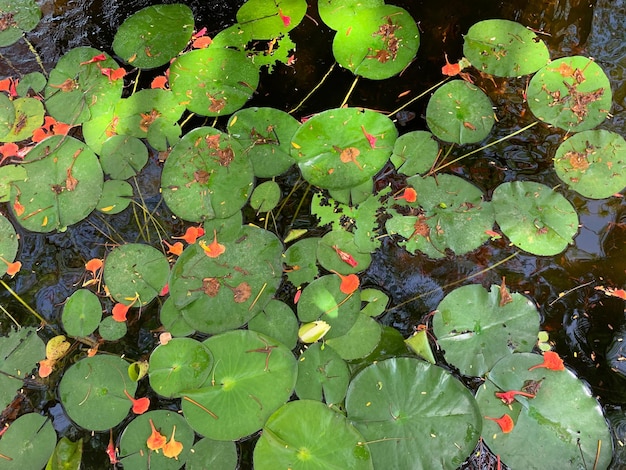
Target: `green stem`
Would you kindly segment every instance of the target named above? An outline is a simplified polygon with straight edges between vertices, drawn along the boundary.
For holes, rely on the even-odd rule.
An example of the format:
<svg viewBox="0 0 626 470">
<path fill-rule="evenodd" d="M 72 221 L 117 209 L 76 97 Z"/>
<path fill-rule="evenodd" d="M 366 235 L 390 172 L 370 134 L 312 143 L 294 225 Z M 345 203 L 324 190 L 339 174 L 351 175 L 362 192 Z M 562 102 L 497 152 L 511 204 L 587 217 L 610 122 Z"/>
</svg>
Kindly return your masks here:
<svg viewBox="0 0 626 470">
<path fill-rule="evenodd" d="M 334 69 L 336 62 L 331 65 L 330 68 L 315 87 L 296 105 L 297 106 L 289 111 L 288 110 L 288 114 L 292 114 L 300 108 L 322 85 Z"/>
<path fill-rule="evenodd" d="M 9 286 L 8 286 L 4 280 L 0 279 L 0 284 L 20 303 L 32 314 L 40 321 L 42 325 L 47 325 L 47 321 L 38 313 L 31 307 Z"/>
<path fill-rule="evenodd" d="M 344 99 L 339 107 L 342 108 L 346 105 L 348 100 L 357 84 L 359 80 L 360 76 L 357 75 L 354 80 Z"/>
<path fill-rule="evenodd" d="M 25 35 L 21 35 L 27 45 L 29 49 L 34 56 L 38 64 L 42 71 L 43 75 L 47 77 L 48 75 L 43 64 L 42 60 L 37 51 L 31 42 L 27 39 Z"/>
<path fill-rule="evenodd" d="M 391 112 L 387 114 L 387 117 L 392 117 L 398 112 L 404 109 L 411 104 L 424 96 L 440 86 L 450 79 L 450 77 L 448 77 L 443 80 L 429 88 L 403 105 Z"/>
</svg>

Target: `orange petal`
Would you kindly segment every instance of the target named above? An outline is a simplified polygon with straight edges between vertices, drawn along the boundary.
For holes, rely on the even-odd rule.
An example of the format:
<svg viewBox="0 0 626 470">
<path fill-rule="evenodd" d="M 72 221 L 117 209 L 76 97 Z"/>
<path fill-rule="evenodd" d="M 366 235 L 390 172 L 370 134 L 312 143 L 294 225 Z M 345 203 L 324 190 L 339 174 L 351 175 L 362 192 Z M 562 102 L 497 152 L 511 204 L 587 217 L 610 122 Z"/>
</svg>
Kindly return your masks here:
<svg viewBox="0 0 626 470">
<path fill-rule="evenodd" d="M 39 362 L 39 368 L 38 372 L 40 377 L 42 378 L 46 378 L 47 377 L 52 373 L 55 361 L 49 359 L 45 359 L 40 361 Z"/>
<path fill-rule="evenodd" d="M 103 265 L 103 260 L 98 258 L 94 258 L 90 260 L 85 264 L 85 269 L 90 272 L 95 276 L 97 272 Z"/>
<path fill-rule="evenodd" d="M 340 291 L 347 295 L 351 294 L 357 290 L 360 284 L 360 280 L 356 274 L 350 274 L 346 276 L 336 273 L 341 279 Z"/>
<path fill-rule="evenodd" d="M 133 398 L 125 389 L 124 391 L 125 395 L 131 400 L 132 404 L 132 409 L 133 413 L 138 414 L 142 414 L 147 411 L 150 405 L 150 401 L 148 397 L 144 397 L 137 399 Z"/>
<path fill-rule="evenodd" d="M 14 277 L 20 270 L 22 266 L 22 264 L 20 261 L 16 261 L 11 263 L 7 263 L 7 270 L 6 272 L 9 276 Z"/>
<path fill-rule="evenodd" d="M 182 254 L 184 247 L 182 243 L 180 242 L 176 242 L 173 244 L 168 243 L 167 241 L 163 240 L 163 242 L 168 248 L 168 253 L 172 254 L 176 256 L 180 256 Z"/>
<path fill-rule="evenodd" d="M 218 243 L 217 238 L 216 230 L 214 230 L 214 240 L 208 245 L 202 240 L 198 243 L 204 251 L 206 255 L 212 258 L 216 258 L 225 252 L 226 248 L 223 244 Z"/>
<path fill-rule="evenodd" d="M 157 88 L 158 89 L 166 89 L 168 80 L 166 76 L 162 75 L 155 77 L 151 83 L 151 88 L 153 89 Z"/>
<path fill-rule="evenodd" d="M 508 414 L 504 414 L 499 418 L 494 418 L 485 416 L 485 420 L 486 419 L 494 421 L 498 424 L 501 429 L 503 433 L 510 433 L 514 427 L 514 423 L 512 418 Z"/>
<path fill-rule="evenodd" d="M 163 449 L 163 453 L 165 457 L 178 459 L 178 455 L 179 456 L 183 449 L 183 444 L 175 440 L 175 433 L 176 427 L 174 424 L 173 428 L 172 435 L 169 441 L 164 445 Z"/>
<path fill-rule="evenodd" d="M 165 436 L 159 433 L 156 429 L 151 418 L 149 421 L 152 430 L 151 434 L 147 440 L 146 444 L 149 449 L 157 452 L 165 446 L 167 440 Z"/>
<path fill-rule="evenodd" d="M 113 319 L 118 322 L 125 322 L 127 319 L 127 314 L 130 308 L 130 306 L 119 303 L 118 303 L 113 307 L 112 312 Z"/>
<path fill-rule="evenodd" d="M 543 362 L 529 368 L 529 371 L 539 368 L 544 368 L 557 371 L 564 370 L 565 368 L 563 361 L 557 353 L 553 351 L 545 351 L 543 357 Z"/>
</svg>

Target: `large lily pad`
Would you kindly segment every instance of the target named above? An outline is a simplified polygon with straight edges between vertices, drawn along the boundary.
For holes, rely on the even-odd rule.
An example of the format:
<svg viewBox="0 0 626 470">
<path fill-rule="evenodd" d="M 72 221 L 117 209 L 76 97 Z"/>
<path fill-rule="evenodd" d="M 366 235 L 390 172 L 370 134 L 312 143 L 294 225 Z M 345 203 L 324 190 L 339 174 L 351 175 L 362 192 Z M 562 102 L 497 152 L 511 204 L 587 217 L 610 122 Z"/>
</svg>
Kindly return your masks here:
<svg viewBox="0 0 626 470">
<path fill-rule="evenodd" d="M 530 352 L 536 343 L 539 330 L 539 317 L 536 306 L 520 293 L 512 293 L 509 301 L 506 288 L 504 295 L 498 286 L 492 285 L 489 292 L 480 285 L 475 284 L 463 286 L 452 291 L 439 303 L 436 313 L 433 317 L 433 330 L 448 362 L 459 369 L 462 374 L 470 376 L 482 376 L 491 369 L 499 359 L 515 352 Z"/>
<path fill-rule="evenodd" d="M 169 5 L 151 5 L 135 13 L 125 20 L 116 32 L 112 46 L 115 53 L 132 66 L 142 69 L 148 69 L 157 67 L 167 63 L 186 47 L 193 33 L 194 27 L 193 13 L 188 6 L 181 4 L 173 4 Z"/>
<path fill-rule="evenodd" d="M 482 425 L 477 403 L 469 390 L 444 369 L 414 358 L 401 357 L 380 361 L 365 368 L 355 376 L 349 386 L 345 405 L 348 418 L 364 436 L 366 442 L 372 442 L 370 449 L 375 468 L 423 468 L 456 469 L 470 454 L 478 441 Z"/>
<path fill-rule="evenodd" d="M 7 271 L 8 263 L 12 263 L 15 259 L 19 244 L 16 232 L 12 224 L 7 218 L 0 214 L 0 276 L 4 275 Z"/>
<path fill-rule="evenodd" d="M 526 251 L 538 255 L 552 255 L 560 253 L 571 243 L 578 230 L 578 216 L 573 206 L 561 194 L 542 184 L 528 181 L 504 182 L 493 191 L 492 201 L 497 223 L 513 244 Z"/>
<path fill-rule="evenodd" d="M 583 196 L 595 199 L 603 199 L 620 192 L 626 185 L 626 142 L 623 137 L 616 133 L 604 130 L 591 130 L 578 133 L 563 142 L 556 151 L 554 158 L 555 169 L 559 178 Z"/>
<path fill-rule="evenodd" d="M 254 468 L 258 470 L 273 470 L 277 468 L 289 468 L 295 470 L 323 470 L 331 468 L 358 470 L 373 469 L 371 450 L 357 429 L 341 414 L 316 401 L 306 400 L 299 400 L 288 403 L 276 411 L 268 420 L 254 451 Z"/>
<path fill-rule="evenodd" d="M 577 132 L 594 128 L 606 119 L 611 108 L 612 96 L 609 79 L 600 66 L 590 58 L 579 56 L 573 56 L 556 60 L 545 66 L 534 75 L 529 84 L 527 94 L 529 108 L 536 117 L 541 120 L 570 132 Z"/>
<path fill-rule="evenodd" d="M 583 383 L 567 369 L 558 371 L 541 368 L 529 371 L 531 367 L 541 364 L 543 358 L 535 353 L 512 354 L 499 361 L 488 375 L 485 384 L 479 388 L 476 398 L 483 416 L 498 418 L 507 413 L 512 419 L 514 424 L 512 432 L 504 433 L 494 421 L 483 419 L 483 437 L 487 445 L 509 468 L 533 468 L 539 464 L 545 468 L 562 468 L 566 462 L 568 468 L 584 469 L 592 466 L 598 469 L 607 469 L 612 457 L 612 438 L 601 408 Z M 516 395 L 514 401 L 507 407 L 494 393 L 514 390 L 522 391 L 529 386 L 536 389 L 534 399 Z"/>
<path fill-rule="evenodd" d="M 4 47 L 12 45 L 20 39 L 24 32 L 28 32 L 34 29 L 41 19 L 41 11 L 35 0 L 0 0 L 0 21 L 3 25 L 0 29 L 0 47 Z"/>
<path fill-rule="evenodd" d="M 36 232 L 48 232 L 58 229 L 63 229 L 84 219 L 95 209 L 101 194 L 103 182 L 103 174 L 97 157 L 85 144 L 74 138 L 66 136 L 54 136 L 46 139 L 33 148 L 23 160 L 28 176 L 24 181 L 16 181 L 12 183 L 11 200 L 18 203 L 11 206 L 17 220 L 24 228 Z"/>
<path fill-rule="evenodd" d="M 491 101 L 481 89 L 463 80 L 453 80 L 443 85 L 435 91 L 429 101 L 426 112 L 426 118 L 428 126 L 433 134 L 443 141 L 464 144 L 474 143 L 482 141 L 490 132 L 495 120 Z"/>
<path fill-rule="evenodd" d="M 298 129 L 292 140 L 292 155 L 297 161 L 304 178 L 312 184 L 328 189 L 344 189 L 356 186 L 365 182 L 373 176 L 384 166 L 392 152 L 398 132 L 392 121 L 383 115 L 374 111 L 350 108 L 328 110 L 314 116 Z"/>
<path fill-rule="evenodd" d="M 263 0 L 249 0 L 240 7 L 236 15 L 236 19 L 240 26 L 250 33 L 252 39 L 273 39 L 285 34 L 297 26 L 305 16 L 307 8 L 307 4 L 305 0 L 278 0 L 270 2 Z"/>
<path fill-rule="evenodd" d="M 414 20 L 406 10 L 394 5 L 382 5 L 376 7 L 355 9 L 355 15 L 345 17 L 333 40 L 333 53 L 338 63 L 355 74 L 370 79 L 380 80 L 391 77 L 401 72 L 414 58 L 420 43 L 420 37 L 418 28 Z"/>
<path fill-rule="evenodd" d="M 239 330 L 227 332 L 210 338 L 203 343 L 214 355 L 214 365 L 208 381 L 199 389 L 189 390 L 183 395 L 182 408 L 185 417 L 194 430 L 200 434 L 215 440 L 235 440 L 250 434 L 260 429 L 272 413 L 288 400 L 293 391 L 296 382 L 297 368 L 296 360 L 290 350 L 274 339 L 249 330 Z"/>
<path fill-rule="evenodd" d="M 0 470 L 19 470 L 27 468 L 43 468 L 54 451 L 57 437 L 51 421 L 47 417 L 34 413 L 26 413 L 13 422 L 6 430 L 0 441 Z"/>
<path fill-rule="evenodd" d="M 512 21 L 500 19 L 491 19 L 475 23 L 464 37 L 463 53 L 476 69 L 489 74 L 502 77 L 515 77 L 530 74 L 535 72 L 548 63 L 549 59 L 549 52 L 547 46 L 534 32 L 520 24 Z"/>
<path fill-rule="evenodd" d="M 168 206 L 177 216 L 190 221 L 199 221 L 216 218 L 224 219 L 238 212 L 246 202 L 251 191 L 254 176 L 251 162 L 239 143 L 231 136 L 211 127 L 201 127 L 189 132 L 176 144 L 166 161 L 162 174 L 161 185 L 164 198 Z"/>
<path fill-rule="evenodd" d="M 320 17 L 325 24 L 334 30 L 338 30 L 348 23 L 351 18 L 357 14 L 360 9 L 379 7 L 384 5 L 384 0 L 363 0 L 359 1 L 349 0 L 318 0 L 318 9 Z"/>
</svg>

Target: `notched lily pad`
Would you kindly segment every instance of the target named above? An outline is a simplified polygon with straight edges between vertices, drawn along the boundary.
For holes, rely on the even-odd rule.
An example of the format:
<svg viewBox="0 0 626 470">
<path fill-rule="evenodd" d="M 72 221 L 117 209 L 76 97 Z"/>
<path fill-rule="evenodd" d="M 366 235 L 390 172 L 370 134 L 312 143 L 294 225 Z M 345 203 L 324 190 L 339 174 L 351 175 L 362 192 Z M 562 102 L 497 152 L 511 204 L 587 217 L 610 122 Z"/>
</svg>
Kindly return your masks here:
<svg viewBox="0 0 626 470">
<path fill-rule="evenodd" d="M 430 132 L 424 131 L 412 131 L 401 136 L 396 140 L 391 158 L 391 161 L 400 173 L 410 176 L 424 173 L 431 169 L 438 155 L 439 149 L 439 145 Z"/>
<path fill-rule="evenodd" d="M 307 4 L 305 0 L 278 0 L 270 2 L 263 0 L 249 0 L 241 6 L 236 15 L 237 22 L 251 35 L 252 39 L 273 39 L 285 34 L 297 26 L 302 20 L 306 14 Z"/>
<path fill-rule="evenodd" d="M 0 47 L 10 46 L 19 40 L 24 32 L 28 32 L 34 29 L 41 19 L 41 11 L 35 0 L 0 0 L 0 23 L 3 25 L 0 28 Z"/>
</svg>

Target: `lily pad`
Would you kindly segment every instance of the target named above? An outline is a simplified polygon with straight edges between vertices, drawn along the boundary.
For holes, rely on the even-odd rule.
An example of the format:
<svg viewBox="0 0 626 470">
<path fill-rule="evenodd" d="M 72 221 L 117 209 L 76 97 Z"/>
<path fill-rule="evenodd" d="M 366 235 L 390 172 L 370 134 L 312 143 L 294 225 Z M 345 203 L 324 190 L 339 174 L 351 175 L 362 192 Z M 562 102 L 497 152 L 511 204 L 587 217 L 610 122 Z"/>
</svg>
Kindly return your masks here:
<svg viewBox="0 0 626 470">
<path fill-rule="evenodd" d="M 361 253 L 358 249 L 355 243 L 355 238 L 352 233 L 341 230 L 332 230 L 325 235 L 319 242 L 317 250 L 317 256 L 319 264 L 325 269 L 332 272 L 337 272 L 341 274 L 348 274 L 361 272 L 366 270 L 370 265 L 372 258 L 371 253 Z"/>
<path fill-rule="evenodd" d="M 296 160 L 305 179 L 312 184 L 327 189 L 346 189 L 364 183 L 373 176 L 384 166 L 392 152 L 398 132 L 392 121 L 383 115 L 374 111 L 351 108 L 339 108 L 325 111 L 314 116 L 298 129 L 292 140 L 292 155 Z"/>
<path fill-rule="evenodd" d="M 391 161 L 400 173 L 410 176 L 427 172 L 431 169 L 438 155 L 439 149 L 439 145 L 430 132 L 424 131 L 413 131 L 400 136 L 395 143 L 393 153 L 391 157 Z"/>
<path fill-rule="evenodd" d="M 158 136 L 159 123 L 165 122 L 172 125 L 178 121 L 186 108 L 171 91 L 160 89 L 143 89 L 126 98 L 117 102 L 113 119 L 114 124 L 112 128 L 116 133 L 134 136 L 140 138 L 145 138 L 149 136 L 150 130 L 155 122 L 160 121 L 155 128 Z"/>
<path fill-rule="evenodd" d="M 476 396 L 482 415 L 494 418 L 507 414 L 512 418 L 514 425 L 512 432 L 504 433 L 496 423 L 485 418 L 483 422 L 483 437 L 487 445 L 509 468 L 530 468 L 536 466 L 539 459 L 545 468 L 561 468 L 566 461 L 568 468 L 584 468 L 591 464 L 599 469 L 607 469 L 612 457 L 612 438 L 601 408 L 586 386 L 569 370 L 554 371 L 543 368 L 528 371 L 543 361 L 540 355 L 529 353 L 511 355 L 500 360 L 488 375 L 485 384 L 480 387 Z M 533 398 L 516 395 L 514 401 L 508 406 L 495 396 L 495 392 L 522 391 L 525 386 L 535 387 Z"/>
<path fill-rule="evenodd" d="M 400 73 L 414 58 L 420 44 L 420 36 L 418 28 L 414 20 L 406 10 L 394 5 L 383 5 L 375 7 L 355 9 L 356 14 L 352 16 L 346 16 L 335 36 L 333 42 L 333 54 L 340 65 L 350 70 L 355 74 L 369 79 L 380 80 L 388 78 Z"/>
<path fill-rule="evenodd" d="M 482 72 L 501 77 L 516 77 L 533 73 L 547 64 L 550 58 L 548 49 L 544 42 L 531 30 L 516 22 L 500 19 L 491 19 L 475 23 L 464 37 L 463 53 L 475 68 Z"/>
<path fill-rule="evenodd" d="M 94 210 L 100 198 L 103 182 L 103 174 L 97 156 L 82 142 L 69 136 L 51 136 L 38 144 L 25 156 L 24 163 L 28 177 L 23 181 L 12 182 L 11 200 L 14 202 L 11 207 L 19 223 L 26 229 L 36 232 L 48 232 L 58 229 L 62 230 L 69 226 L 82 220 Z"/>
<path fill-rule="evenodd" d="M 389 296 L 380 290 L 372 288 L 369 288 L 361 290 L 361 301 L 367 304 L 361 310 L 362 314 L 372 317 L 376 317 L 382 314 L 385 310 L 389 302 Z"/>
<path fill-rule="evenodd" d="M 27 96 L 31 90 L 35 93 L 39 93 L 43 91 L 47 83 L 47 78 L 40 72 L 30 72 L 32 73 L 25 74 L 19 81 L 16 88 L 18 95 L 23 96 Z"/>
<path fill-rule="evenodd" d="M 104 262 L 103 277 L 112 298 L 117 302 L 138 307 L 146 304 L 153 300 L 161 291 L 167 282 L 170 270 L 167 258 L 158 250 L 148 245 L 133 243 L 129 243 L 115 248 L 108 254 Z"/>
<path fill-rule="evenodd" d="M 266 181 L 256 186 L 252 193 L 250 200 L 250 206 L 257 211 L 257 213 L 272 211 L 277 205 L 281 197 L 281 187 L 274 181 Z"/>
<path fill-rule="evenodd" d="M 151 5 L 135 13 L 125 20 L 116 32 L 112 45 L 114 52 L 130 65 L 142 69 L 149 69 L 161 66 L 167 63 L 186 47 L 193 33 L 194 27 L 193 13 L 188 6 L 181 4 L 173 4 L 169 5 Z"/>
<path fill-rule="evenodd" d="M 102 318 L 102 306 L 96 294 L 87 289 L 79 289 L 70 296 L 63 306 L 62 317 L 63 328 L 68 335 L 75 337 L 80 337 L 87 336 L 93 333 L 98 327 Z"/>
<path fill-rule="evenodd" d="M 384 5 L 384 0 L 362 0 L 358 1 L 350 0 L 318 0 L 318 10 L 320 17 L 325 24 L 334 30 L 340 30 L 345 24 L 349 24 L 350 19 L 358 13 L 361 8 L 374 8 Z"/>
<path fill-rule="evenodd" d="M 338 468 L 356 470 L 373 469 L 372 460 L 373 451 L 359 432 L 343 415 L 330 409 L 324 403 L 308 400 L 298 400 L 286 404 L 270 416 L 255 447 L 253 458 L 255 470 L 273 470 L 277 468 L 289 468 L 295 470 L 323 470 L 331 468 Z"/>
<path fill-rule="evenodd" d="M 239 143 L 229 135 L 211 127 L 200 127 L 186 134 L 173 148 L 164 165 L 161 180 L 163 196 L 169 208 L 180 218 L 195 222 L 215 218 L 224 219 L 238 212 L 247 201 L 252 188 L 253 178 L 252 164 Z"/>
<path fill-rule="evenodd" d="M 293 391 L 296 380 L 297 370 L 296 360 L 290 350 L 273 339 L 255 332 L 246 330 L 238 330 L 224 333 L 207 339 L 204 343 L 214 356 L 214 365 L 210 373 L 210 380 L 199 389 L 189 390 L 183 395 L 182 408 L 185 417 L 194 430 L 204 436 L 217 440 L 234 440 L 248 435 L 260 429 L 272 413 L 288 400 Z"/>
<path fill-rule="evenodd" d="M 64 436 L 58 441 L 53 453 L 46 467 L 46 470 L 80 470 L 83 451 L 83 439 L 81 438 L 74 442 Z"/>
<path fill-rule="evenodd" d="M 30 138 L 34 130 L 40 127 L 44 121 L 44 108 L 40 100 L 28 97 L 16 98 L 12 103 L 14 112 L 13 119 L 4 122 L 7 124 L 11 122 L 10 130 L 2 137 L 2 142 L 18 142 Z"/>
<path fill-rule="evenodd" d="M 164 329 L 175 337 L 181 337 L 188 336 L 194 333 L 195 329 L 187 323 L 183 316 L 181 311 L 175 307 L 173 297 L 168 297 L 162 305 L 159 311 L 159 318 Z"/>
<path fill-rule="evenodd" d="M 559 178 L 580 194 L 588 198 L 599 199 L 607 198 L 623 190 L 626 185 L 626 142 L 623 137 L 616 133 L 604 130 L 591 130 L 577 133 L 562 143 L 557 150 L 554 157 L 554 165 Z"/>
<path fill-rule="evenodd" d="M 318 342 L 311 345 L 298 357 L 298 376 L 295 388 L 295 392 L 301 400 L 308 399 L 312 400 L 323 401 L 329 405 L 342 403 L 346 394 L 350 378 L 350 370 L 344 359 L 333 349 Z"/>
<path fill-rule="evenodd" d="M 27 175 L 26 169 L 21 165 L 8 164 L 0 167 L 0 202 L 8 202 L 10 199 L 11 186 L 12 182 L 26 179 Z"/>
<path fill-rule="evenodd" d="M 429 101 L 426 112 L 426 120 L 431 132 L 441 140 L 458 144 L 467 144 L 480 142 L 487 137 L 493 126 L 495 119 L 491 101 L 481 89 L 463 80 L 453 80 L 439 87 L 432 96 Z"/>
<path fill-rule="evenodd" d="M 29 468 L 43 468 L 54 451 L 57 437 L 51 422 L 47 417 L 34 413 L 26 413 L 13 422 L 6 430 L 0 441 L 0 470 L 15 470 Z"/>
<path fill-rule="evenodd" d="M 457 469 L 473 450 L 480 436 L 482 424 L 478 406 L 471 392 L 460 382 L 444 369 L 414 358 L 400 357 L 388 359 L 369 365 L 354 377 L 348 389 L 345 406 L 348 418 L 363 435 L 365 442 L 375 442 L 370 448 L 375 468 L 424 468 Z"/>
<path fill-rule="evenodd" d="M 13 127 L 14 122 L 16 117 L 15 109 L 13 103 L 8 96 L 3 93 L 0 96 L 0 138 L 2 142 L 4 142 L 4 138 L 10 131 Z"/>
<path fill-rule="evenodd" d="M 317 237 L 312 237 L 297 241 L 286 250 L 284 254 L 285 271 L 287 275 L 287 279 L 296 287 L 312 282 L 318 276 L 319 270 L 317 263 L 317 249 L 321 238 Z"/>
<path fill-rule="evenodd" d="M 433 319 L 433 331 L 437 338 L 438 345 L 443 349 L 447 362 L 458 368 L 462 374 L 470 376 L 482 376 L 490 370 L 500 358 L 516 352 L 530 352 L 536 343 L 539 330 L 539 315 L 535 306 L 530 300 L 518 293 L 509 294 L 505 287 L 504 297 L 499 286 L 492 285 L 489 292 L 480 285 L 476 284 L 460 287 L 447 294 L 439 304 Z"/>
<path fill-rule="evenodd" d="M 134 176 L 144 167 L 148 160 L 148 150 L 143 142 L 138 138 L 126 135 L 117 135 L 111 137 L 104 142 L 100 154 L 100 160 L 103 171 L 113 179 L 125 180 Z"/>
<path fill-rule="evenodd" d="M 188 52 L 176 58 L 170 67 L 170 87 L 180 103 L 186 106 L 188 110 L 202 116 L 215 116 L 231 114 L 241 108 L 248 100 L 257 88 L 259 80 L 259 68 L 250 61 L 244 52 L 231 49 L 209 47 Z"/>
<path fill-rule="evenodd" d="M 345 361 L 352 361 L 366 357 L 373 352 L 380 342 L 382 331 L 381 324 L 367 315 L 359 314 L 355 323 L 345 335 L 332 338 L 326 338 L 326 344 L 337 352 Z"/>
<path fill-rule="evenodd" d="M 527 93 L 528 105 L 533 114 L 540 120 L 556 126 L 569 132 L 577 132 L 594 128 L 606 119 L 611 108 L 612 96 L 609 79 L 601 67 L 590 58 L 579 56 L 574 56 L 555 60 L 538 71 L 530 81 Z"/>
<path fill-rule="evenodd" d="M 83 358 L 65 371 L 59 385 L 59 397 L 68 416 L 77 424 L 86 429 L 94 431 L 104 431 L 114 427 L 126 417 L 132 405 L 130 400 L 125 394 L 125 390 L 131 397 L 136 393 L 137 383 L 128 378 L 127 371 L 128 363 L 117 356 L 98 355 L 96 356 Z"/>
<path fill-rule="evenodd" d="M 238 461 L 237 448 L 235 442 L 231 441 L 218 441 L 206 438 L 204 438 L 195 443 L 189 456 L 186 463 L 186 470 L 205 470 L 209 468 L 213 468 L 225 470 L 236 470 L 238 466 Z"/>
<path fill-rule="evenodd" d="M 120 339 L 126 335 L 127 331 L 127 327 L 126 322 L 119 322 L 114 320 L 112 316 L 108 316 L 103 319 L 100 323 L 98 330 L 101 337 L 106 341 L 116 341 Z"/>
<path fill-rule="evenodd" d="M 298 321 L 294 312 L 287 304 L 276 299 L 271 299 L 265 307 L 265 308 L 248 322 L 248 329 L 254 331 L 264 334 L 277 340 L 292 350 L 296 345 L 298 337 Z"/>
<path fill-rule="evenodd" d="M 128 207 L 132 200 L 133 194 L 133 188 L 127 181 L 121 180 L 105 180 L 103 186 L 102 195 L 97 206 L 97 210 L 106 214 L 116 214 L 122 211 Z"/>
<path fill-rule="evenodd" d="M 37 3 L 33 0 L 0 0 L 0 20 L 2 24 L 0 31 L 0 47 L 4 47 L 9 46 L 21 39 L 24 32 L 28 32 L 34 29 L 41 19 L 41 11 Z"/>
<path fill-rule="evenodd" d="M 263 0 L 249 0 L 240 7 L 236 15 L 237 22 L 246 30 L 250 32 L 252 39 L 273 39 L 285 34 L 297 26 L 305 16 L 307 8 L 307 4 L 305 0 L 278 0 L 270 2 Z"/>
<path fill-rule="evenodd" d="M 493 192 L 492 203 L 495 213 L 496 221 L 504 233 L 513 244 L 526 251 L 538 255 L 548 256 L 557 254 L 566 249 L 573 239 L 578 230 L 578 216 L 575 209 L 565 197 L 543 184 L 527 181 L 517 181 L 500 184 Z"/>
<path fill-rule="evenodd" d="M 7 218 L 0 214 L 0 276 L 4 275 L 7 271 L 8 263 L 12 263 L 15 259 L 18 250 L 19 244 L 17 235 L 13 226 Z"/>
</svg>

